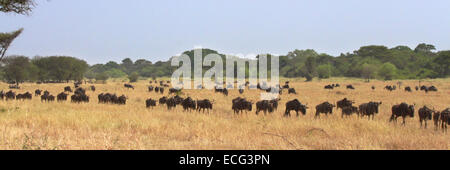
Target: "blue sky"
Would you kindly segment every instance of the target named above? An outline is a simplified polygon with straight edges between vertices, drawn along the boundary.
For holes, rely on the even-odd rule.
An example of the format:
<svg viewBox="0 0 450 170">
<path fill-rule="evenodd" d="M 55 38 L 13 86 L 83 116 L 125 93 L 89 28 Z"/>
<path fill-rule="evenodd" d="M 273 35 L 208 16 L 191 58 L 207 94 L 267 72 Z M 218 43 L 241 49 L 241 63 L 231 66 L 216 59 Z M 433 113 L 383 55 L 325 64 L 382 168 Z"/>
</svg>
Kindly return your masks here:
<svg viewBox="0 0 450 170">
<path fill-rule="evenodd" d="M 440 0 L 419 1 L 415 0 L 382 0 L 372 1 L 350 0 L 317 0 L 313 1 L 289 0 L 173 0 L 133 0 L 129 1 L 117 0 L 37 0 L 38 5 L 30 16 L 24 16 L 13 14 L 0 14 L 0 32 L 8 32 L 22 27 L 26 30 L 13 44 L 8 52 L 9 55 L 17 54 L 29 56 L 67 55 L 81 58 L 92 64 L 113 61 L 119 62 L 124 58 L 128 57 L 134 60 L 143 58 L 151 61 L 166 60 L 170 57 L 196 47 L 212 48 L 226 54 L 255 54 L 262 53 L 285 54 L 296 49 L 314 49 L 319 52 L 335 55 L 355 50 L 364 45 L 384 45 L 391 47 L 398 45 L 406 45 L 412 48 L 423 42 L 433 44 L 440 50 L 450 50 L 450 1 Z"/>
</svg>

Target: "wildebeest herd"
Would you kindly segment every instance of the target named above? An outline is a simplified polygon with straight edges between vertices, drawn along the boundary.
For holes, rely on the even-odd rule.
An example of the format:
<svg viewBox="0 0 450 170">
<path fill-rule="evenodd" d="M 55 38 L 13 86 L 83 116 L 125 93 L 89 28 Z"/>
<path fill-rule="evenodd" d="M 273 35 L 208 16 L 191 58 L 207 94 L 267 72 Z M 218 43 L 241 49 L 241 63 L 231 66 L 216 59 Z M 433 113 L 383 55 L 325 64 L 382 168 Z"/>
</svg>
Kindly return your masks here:
<svg viewBox="0 0 450 170">
<path fill-rule="evenodd" d="M 341 109 L 341 117 L 345 118 L 354 114 L 362 118 L 366 116 L 370 119 L 374 120 L 375 115 L 379 113 L 379 108 L 382 102 L 378 102 L 372 101 L 355 106 L 355 102 L 346 98 L 333 103 L 326 101 L 315 106 L 315 119 L 320 118 L 320 114 L 328 115 L 333 114 L 333 110 Z M 210 112 L 213 108 L 214 101 L 209 99 L 194 99 L 190 97 L 181 97 L 182 89 L 169 88 L 168 92 L 169 96 L 164 96 L 158 99 L 159 100 L 150 98 L 145 101 L 146 108 L 155 108 L 157 104 L 166 106 L 168 110 L 174 109 L 179 105 L 186 111 Z M 255 102 L 242 97 L 238 97 L 231 100 L 231 109 L 236 114 L 253 111 L 253 105 L 256 105 L 256 116 L 261 112 L 265 114 L 275 112 L 278 108 L 281 98 L 276 98 L 269 100 L 263 100 Z M 435 110 L 423 105 L 418 111 L 421 126 L 427 127 L 427 120 L 433 120 L 436 129 L 441 128 L 446 131 L 448 123 L 450 125 L 450 108 L 440 111 Z M 70 93 L 74 92 L 70 97 L 72 103 L 87 103 L 90 101 L 85 89 L 79 86 L 82 84 L 75 84 L 75 91 L 70 86 L 64 87 L 63 91 L 56 96 L 56 100 L 59 102 L 67 101 Z M 395 123 L 400 116 L 403 120 L 402 125 L 406 125 L 406 117 L 414 117 L 416 104 L 412 105 L 405 103 L 392 106 L 392 115 L 388 121 Z M 282 94 L 283 89 L 287 89 L 288 94 L 297 94 L 296 90 L 289 85 L 289 81 L 282 86 L 269 87 L 265 84 L 250 85 L 248 82 L 244 85 L 240 86 L 239 91 L 240 95 L 244 94 L 244 90 L 243 86 L 250 88 L 257 87 L 255 88 L 269 92 Z M 296 116 L 306 115 L 309 108 L 306 104 L 301 103 L 297 98 L 286 102 L 284 116 L 290 118 L 292 110 L 296 112 Z M 110 93 L 102 93 L 98 95 L 98 103 L 103 104 L 110 104 L 125 105 L 128 98 L 124 95 L 118 95 Z M 0 98 L 3 100 L 31 100 L 33 95 L 28 92 L 21 94 L 17 94 L 11 90 L 7 92 L 0 91 Z M 42 102 L 51 102 L 55 101 L 55 97 L 47 91 L 36 89 L 34 95 L 40 97 Z M 169 86 L 161 81 L 158 87 L 148 86 L 148 91 L 164 94 L 164 89 Z M 436 86 L 417 86 L 415 90 L 428 92 L 437 90 Z M 228 96 L 229 93 L 227 88 L 223 88 L 216 86 L 213 91 Z M 338 84 L 331 84 L 324 87 L 324 89 L 332 90 L 341 86 Z M 390 91 L 397 90 L 396 86 L 387 85 L 383 88 Z M 134 85 L 124 83 L 124 87 L 130 89 L 135 89 Z M 412 88 L 406 85 L 405 92 L 412 92 Z M 347 89 L 352 90 L 356 88 L 352 85 L 346 85 Z M 95 91 L 95 86 L 90 86 L 90 91 Z M 376 89 L 373 85 L 371 89 Z"/>
</svg>

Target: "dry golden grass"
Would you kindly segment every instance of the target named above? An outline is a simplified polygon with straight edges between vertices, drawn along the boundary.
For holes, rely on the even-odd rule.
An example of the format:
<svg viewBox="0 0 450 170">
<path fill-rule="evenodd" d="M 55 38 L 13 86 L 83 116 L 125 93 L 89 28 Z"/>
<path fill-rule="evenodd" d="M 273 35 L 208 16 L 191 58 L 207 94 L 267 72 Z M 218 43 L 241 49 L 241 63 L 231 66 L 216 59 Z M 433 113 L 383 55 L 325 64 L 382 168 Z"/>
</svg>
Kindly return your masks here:
<svg viewBox="0 0 450 170">
<path fill-rule="evenodd" d="M 123 82 L 110 82 L 106 84 L 96 84 L 97 92 L 88 91 L 92 101 L 87 104 L 73 104 L 69 102 L 41 103 L 40 98 L 34 97 L 32 101 L 0 101 L 0 149 L 157 149 L 248 149 L 252 150 L 267 149 L 376 149 L 450 149 L 450 136 L 434 129 L 433 124 L 430 120 L 428 129 L 421 129 L 417 115 L 417 110 L 425 104 L 438 110 L 442 110 L 450 106 L 450 79 L 444 79 L 421 83 L 427 85 L 434 84 L 440 91 L 427 94 L 415 91 L 408 93 L 401 90 L 388 92 L 382 88 L 388 84 L 394 85 L 398 82 L 377 82 L 365 83 L 361 80 L 347 79 L 336 79 L 317 81 L 306 83 L 300 79 L 291 81 L 291 86 L 295 87 L 298 95 L 283 94 L 279 109 L 273 114 L 256 116 L 254 112 L 235 116 L 231 109 L 231 100 L 240 94 L 235 90 L 231 90 L 228 97 L 218 94 L 214 94 L 213 90 L 184 90 L 184 96 L 190 96 L 194 99 L 215 99 L 214 109 L 210 114 L 193 112 L 183 112 L 181 106 L 170 112 L 163 105 L 152 109 L 145 109 L 145 100 L 150 97 L 158 100 L 163 95 L 147 92 L 148 81 L 135 82 L 136 90 L 123 89 Z M 383 101 L 380 114 L 376 115 L 375 120 L 360 119 L 355 116 L 342 120 L 340 110 L 329 116 L 314 120 L 314 106 L 327 100 L 333 103 L 345 97 L 355 100 L 357 104 L 370 101 Z M 408 118 L 406 127 L 389 123 L 391 106 L 401 102 L 416 103 L 416 118 Z M 285 101 L 298 98 L 302 103 L 307 103 L 310 108 L 306 116 L 283 118 Z M 125 106 L 97 104 L 97 95 L 103 92 L 109 92 L 126 95 L 130 98 Z M 54 95 L 62 91 L 63 87 L 71 84 L 23 84 L 21 89 L 16 91 L 21 93 L 26 91 L 33 92 L 36 88 L 48 90 Z M 351 91 L 343 87 L 332 91 L 324 90 L 323 86 L 331 83 L 353 84 L 357 90 Z M 256 102 L 259 98 L 260 90 L 246 90 L 244 96 Z M 415 87 L 419 81 L 403 81 L 403 86 L 408 85 Z M 1 84 L 0 89 L 8 90 L 6 84 Z M 378 87 L 375 91 L 370 90 L 371 85 Z"/>
</svg>

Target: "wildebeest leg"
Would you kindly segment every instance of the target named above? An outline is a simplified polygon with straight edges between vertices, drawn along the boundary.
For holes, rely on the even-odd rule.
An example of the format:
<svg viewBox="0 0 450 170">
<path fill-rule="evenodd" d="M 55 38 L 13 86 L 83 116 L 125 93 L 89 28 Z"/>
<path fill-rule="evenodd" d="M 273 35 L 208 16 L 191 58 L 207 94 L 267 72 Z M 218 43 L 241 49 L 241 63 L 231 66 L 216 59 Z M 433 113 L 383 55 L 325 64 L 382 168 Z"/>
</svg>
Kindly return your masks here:
<svg viewBox="0 0 450 170">
<path fill-rule="evenodd" d="M 300 111 L 296 110 L 297 117 L 299 117 L 299 112 Z"/>
<path fill-rule="evenodd" d="M 403 122 L 402 125 L 405 126 L 406 126 L 406 116 L 401 117 L 403 118 Z"/>
<path fill-rule="evenodd" d="M 422 129 L 422 122 L 423 122 L 422 118 L 420 118 L 420 126 Z"/>
<path fill-rule="evenodd" d="M 427 129 L 427 120 L 423 120 L 425 121 L 425 129 Z"/>
</svg>

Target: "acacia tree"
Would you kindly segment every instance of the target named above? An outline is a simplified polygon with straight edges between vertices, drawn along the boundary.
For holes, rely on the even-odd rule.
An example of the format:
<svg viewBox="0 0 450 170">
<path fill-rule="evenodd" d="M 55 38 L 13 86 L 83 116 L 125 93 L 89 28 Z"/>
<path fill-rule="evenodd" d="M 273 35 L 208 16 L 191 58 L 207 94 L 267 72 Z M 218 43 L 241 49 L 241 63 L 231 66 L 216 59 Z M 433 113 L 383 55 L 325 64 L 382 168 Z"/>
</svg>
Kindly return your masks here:
<svg viewBox="0 0 450 170">
<path fill-rule="evenodd" d="M 16 38 L 22 33 L 23 29 L 24 28 L 22 28 L 18 30 L 13 32 L 7 33 L 0 33 L 0 62 L 3 59 L 10 45 L 13 41 Z"/>
<path fill-rule="evenodd" d="M 29 15 L 29 14 L 32 10 L 34 8 L 35 4 L 34 0 L 0 0 L 0 12 L 9 13 L 13 13 L 25 15 Z M 0 60 L 1 62 L 4 57 L 6 52 L 13 40 L 19 36 L 22 32 L 24 28 L 20 28 L 19 30 L 13 32 L 7 33 L 0 33 Z"/>
<path fill-rule="evenodd" d="M 18 86 L 20 82 L 27 80 L 29 80 L 31 75 L 34 71 L 32 68 L 34 68 L 30 62 L 29 58 L 22 56 L 12 56 L 14 57 L 9 57 L 4 60 L 5 66 L 5 78 L 9 81 L 15 81 L 17 85 Z"/>
<path fill-rule="evenodd" d="M 34 0 L 1 0 L 0 3 L 0 10 L 1 12 L 10 13 L 15 13 L 24 15 L 28 15 L 32 10 L 34 8 L 35 4 Z"/>
</svg>

